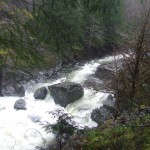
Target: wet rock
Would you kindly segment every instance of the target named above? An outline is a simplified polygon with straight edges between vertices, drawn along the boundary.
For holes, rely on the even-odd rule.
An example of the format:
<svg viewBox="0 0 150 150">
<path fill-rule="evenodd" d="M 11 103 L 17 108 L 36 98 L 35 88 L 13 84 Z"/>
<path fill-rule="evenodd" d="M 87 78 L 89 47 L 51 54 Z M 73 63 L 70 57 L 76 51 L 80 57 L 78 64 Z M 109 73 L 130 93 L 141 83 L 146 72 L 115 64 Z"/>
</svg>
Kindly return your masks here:
<svg viewBox="0 0 150 150">
<path fill-rule="evenodd" d="M 103 67 L 99 66 L 96 71 L 94 76 L 101 80 L 110 80 L 114 78 L 114 72 L 110 70 Z"/>
<path fill-rule="evenodd" d="M 34 94 L 34 98 L 37 99 L 39 99 L 44 100 L 47 95 L 47 91 L 46 87 L 42 87 L 42 88 L 37 89 Z"/>
<path fill-rule="evenodd" d="M 105 120 L 109 119 L 110 117 L 114 116 L 115 112 L 114 105 L 115 107 L 115 102 L 113 97 L 112 94 L 109 94 L 106 100 L 104 101 L 103 102 L 103 106 L 102 106 L 99 108 L 94 109 L 91 114 L 91 119 L 95 122 L 100 125 L 101 124 L 103 124 Z"/>
<path fill-rule="evenodd" d="M 99 79 L 95 77 L 92 77 L 96 75 L 92 75 L 88 77 L 87 80 L 84 81 L 83 86 L 87 88 L 91 88 L 97 91 L 107 92 L 105 91 L 110 92 L 112 90 L 110 84 L 111 86 L 111 81 L 113 80 L 109 79 L 107 80 L 105 79 L 101 80 L 103 79 Z"/>
<path fill-rule="evenodd" d="M 109 94 L 106 100 L 104 102 L 103 100 L 103 105 L 107 106 L 114 107 L 115 103 L 115 101 L 112 95 L 113 94 Z"/>
<path fill-rule="evenodd" d="M 122 58 L 118 58 L 114 59 L 114 60 L 102 63 L 101 66 L 103 68 L 105 68 L 109 70 L 115 71 L 117 69 L 121 69 L 124 61 Z M 117 65 L 118 66 L 115 65 L 116 63 Z M 116 69 L 116 67 L 117 67 L 117 68 Z"/>
<path fill-rule="evenodd" d="M 95 90 L 100 90 L 102 86 L 102 81 L 99 80 L 99 79 L 92 77 L 88 77 L 87 79 L 83 84 L 83 86 L 89 88 L 93 88 Z"/>
<path fill-rule="evenodd" d="M 96 71 L 95 74 L 90 75 L 85 81 L 83 85 L 88 88 L 93 88 L 95 90 L 100 91 L 104 91 L 106 92 L 111 91 L 111 84 L 115 77 L 114 72 L 112 70 L 99 66 Z"/>
<path fill-rule="evenodd" d="M 25 83 L 31 80 L 32 78 L 32 74 L 19 70 L 15 70 L 8 68 L 4 71 L 4 78 L 3 78 L 6 83 L 8 84 L 14 85 L 16 83 L 21 84 L 22 82 L 26 82 Z M 9 83 L 8 82 L 9 80 Z"/>
<path fill-rule="evenodd" d="M 35 123 L 40 122 L 41 118 L 42 117 L 36 116 L 32 115 L 34 116 L 28 116 L 31 120 L 31 121 Z"/>
<path fill-rule="evenodd" d="M 104 121 L 105 121 L 111 117 L 112 114 L 114 116 L 115 111 L 114 108 L 106 105 L 103 105 L 102 107 L 94 109 L 91 114 L 91 119 L 99 125 L 104 123 Z"/>
<path fill-rule="evenodd" d="M 15 88 L 15 92 L 17 96 L 22 97 L 26 96 L 25 95 L 25 90 L 23 86 L 16 86 Z"/>
<path fill-rule="evenodd" d="M 14 105 L 14 109 L 18 110 L 22 109 L 20 110 L 26 110 L 26 104 L 25 100 L 21 99 L 20 99 L 16 101 Z"/>
<path fill-rule="evenodd" d="M 55 84 L 48 87 L 48 89 L 49 89 L 52 96 L 56 104 L 58 104 L 62 106 L 62 107 L 66 107 L 67 105 L 76 101 L 80 99 L 84 94 L 83 87 L 79 84 L 71 82 L 62 82 L 64 83 Z"/>
<path fill-rule="evenodd" d="M 15 84 L 8 84 L 5 86 L 4 86 L 3 90 L 3 94 L 6 96 L 17 96 L 21 97 L 25 96 L 25 90 L 23 86 L 19 85 L 18 85 L 14 83 Z"/>
<path fill-rule="evenodd" d="M 3 89 L 3 92 L 4 96 L 10 96 L 14 95 L 15 91 L 14 87 L 10 85 L 6 85 Z"/>
<path fill-rule="evenodd" d="M 36 146 L 35 149 L 38 150 L 49 150 L 49 149 L 44 147 L 38 146 Z"/>
</svg>

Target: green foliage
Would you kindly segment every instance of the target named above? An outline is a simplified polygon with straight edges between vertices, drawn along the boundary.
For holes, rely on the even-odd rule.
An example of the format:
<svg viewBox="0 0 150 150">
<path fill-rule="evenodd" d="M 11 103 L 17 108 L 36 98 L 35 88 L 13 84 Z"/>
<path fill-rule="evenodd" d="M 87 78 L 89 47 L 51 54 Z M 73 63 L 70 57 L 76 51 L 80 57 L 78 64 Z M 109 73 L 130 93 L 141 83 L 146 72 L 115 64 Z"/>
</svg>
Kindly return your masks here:
<svg viewBox="0 0 150 150">
<path fill-rule="evenodd" d="M 131 49 L 132 53 L 131 52 L 128 56 L 126 55 L 122 55 L 124 56 L 123 63 L 123 67 L 118 70 L 120 71 L 117 71 L 116 80 L 115 82 L 114 80 L 112 86 L 116 94 L 117 95 L 116 100 L 116 108 L 121 112 L 124 110 L 131 110 L 135 108 L 133 107 L 140 107 L 140 105 L 150 105 L 150 98 L 149 100 L 150 94 L 149 90 L 150 80 L 149 76 L 150 72 L 150 56 L 149 58 L 150 46 L 149 44 L 150 40 L 150 9 L 144 14 L 143 18 L 136 29 L 136 34 L 135 32 L 132 36 L 132 41 L 131 38 L 126 47 L 126 50 L 130 45 Z"/>
<path fill-rule="evenodd" d="M 97 12 L 102 14 L 102 15 L 106 14 L 110 14 L 112 11 L 116 11 L 117 9 L 116 10 L 116 5 L 117 5 L 121 2 L 118 0 L 106 0 L 108 1 L 104 0 L 95 0 L 94 2 L 89 0 L 81 0 L 82 4 L 84 7 L 86 9 L 91 12 Z"/>
<path fill-rule="evenodd" d="M 34 35 L 38 37 L 39 41 L 47 45 L 51 51 L 58 53 L 60 55 L 72 49 L 72 48 L 75 44 L 78 45 L 78 42 L 80 37 L 79 26 L 78 27 L 79 19 L 78 12 L 72 8 L 70 8 L 70 5 L 63 5 L 63 3 L 59 1 L 52 3 L 51 1 L 47 1 L 47 3 L 43 4 L 37 8 L 37 14 L 35 17 L 36 26 L 38 27 L 34 34 Z"/>
<path fill-rule="evenodd" d="M 23 63 L 30 64 L 31 66 L 35 66 L 38 67 L 43 61 L 41 57 L 41 56 L 37 50 L 37 44 L 35 44 L 35 40 L 34 39 L 31 35 L 28 28 L 26 26 L 27 20 L 28 22 L 28 17 L 25 13 L 23 9 L 23 11 L 17 8 L 9 12 L 9 16 L 12 18 L 10 19 L 5 18 L 1 21 L 0 26 L 0 52 L 1 56 L 3 56 L 4 64 L 7 60 L 7 58 L 11 59 L 15 66 L 19 66 Z"/>
<path fill-rule="evenodd" d="M 85 49 L 91 50 L 92 47 L 98 48 L 102 46 L 105 42 L 113 43 L 116 35 L 114 26 L 119 22 L 114 19 L 118 18 L 120 20 L 117 14 L 120 14 L 119 8 L 122 4 L 117 0 L 111 0 L 107 1 L 101 0 L 92 1 L 86 0 L 74 0 L 76 1 L 68 0 L 57 1 L 55 0 L 38 0 L 32 4 L 32 2 L 28 4 L 23 2 L 17 1 L 18 5 L 13 5 L 13 9 L 5 3 L 6 7 L 11 9 L 2 9 L 0 13 L 6 13 L 7 15 L 3 17 L 0 26 L 0 47 L 4 50 L 7 55 L 4 60 L 11 58 L 15 64 L 25 64 L 25 63 L 33 65 L 34 64 L 38 65 L 43 61 L 40 54 L 37 50 L 41 48 L 47 49 L 54 54 L 56 54 L 59 56 L 69 55 L 77 51 Z M 113 29 L 114 32 L 112 32 L 112 27 Z M 107 31 L 108 34 L 106 34 L 106 29 Z M 31 6 L 28 5 L 31 4 Z"/>
<path fill-rule="evenodd" d="M 48 125 L 44 125 L 45 130 L 48 132 L 50 132 L 52 130 L 57 133 L 58 136 L 60 136 L 64 134 L 68 135 L 72 135 L 74 132 L 76 128 L 75 123 L 72 119 L 74 118 L 71 117 L 66 113 L 62 110 L 60 109 L 55 110 L 57 111 L 52 111 L 48 113 L 51 114 L 55 117 L 53 118 L 57 118 L 57 120 L 56 124 L 52 124 L 48 123 Z"/>
<path fill-rule="evenodd" d="M 91 47 L 101 47 L 104 42 L 102 41 L 108 42 L 108 36 L 109 38 L 109 43 L 113 43 L 116 36 L 115 31 L 115 24 L 117 24 L 120 19 L 116 14 L 120 14 L 120 10 L 119 10 L 121 3 L 118 2 L 118 0 L 101 1 L 100 0 L 94 1 L 89 1 L 85 0 L 77 1 L 63 0 L 65 1 L 44 0 L 46 1 L 39 1 L 39 2 L 34 12 L 33 11 L 34 17 L 33 24 L 31 24 L 33 27 L 32 31 L 34 36 L 45 46 L 51 51 L 55 52 L 60 56 L 65 55 L 76 50 L 77 46 L 79 51 L 85 47 L 91 49 Z M 118 17 L 118 20 L 113 19 Z M 109 32 L 106 36 L 106 32 L 106 29 L 108 33 Z M 111 31 L 113 27 L 113 32 Z"/>
<path fill-rule="evenodd" d="M 127 150 L 125 149 L 134 150 L 138 149 L 143 150 L 148 150 L 150 147 L 149 141 L 150 139 L 149 135 L 150 133 L 150 126 L 147 126 L 144 122 L 150 121 L 148 118 L 148 116 L 144 117 L 142 117 L 142 120 L 136 120 L 136 123 L 132 124 L 129 122 L 128 124 L 124 125 L 120 125 L 107 127 L 106 126 L 102 126 L 98 128 L 90 130 L 87 132 L 85 138 L 83 139 L 83 143 L 82 148 L 83 146 L 85 150 L 109 150 L 107 149 L 116 150 Z M 107 126 L 107 121 L 106 124 Z"/>
<path fill-rule="evenodd" d="M 55 110 L 57 111 L 52 111 L 48 113 L 51 114 L 55 117 L 53 118 L 57 118 L 57 120 L 55 124 L 52 124 L 48 123 L 45 125 L 43 125 L 43 127 L 47 133 L 53 132 L 54 133 L 56 137 L 57 145 L 59 145 L 59 149 L 61 150 L 62 145 L 65 143 L 67 143 L 67 141 L 75 132 L 76 130 L 77 132 L 77 126 L 75 125 L 76 123 L 72 120 L 73 118 L 71 117 L 66 113 L 62 110 L 60 109 Z"/>
</svg>

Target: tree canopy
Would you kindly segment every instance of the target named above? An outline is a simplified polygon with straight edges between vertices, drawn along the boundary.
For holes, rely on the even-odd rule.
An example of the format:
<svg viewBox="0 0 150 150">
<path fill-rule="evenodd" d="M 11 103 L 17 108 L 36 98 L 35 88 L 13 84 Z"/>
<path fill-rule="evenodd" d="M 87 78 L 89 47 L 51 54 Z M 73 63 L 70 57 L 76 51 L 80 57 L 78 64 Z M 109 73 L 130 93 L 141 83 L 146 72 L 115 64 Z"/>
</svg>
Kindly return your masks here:
<svg viewBox="0 0 150 150">
<path fill-rule="evenodd" d="M 42 62 L 40 53 L 40 49 L 46 49 L 60 56 L 66 55 L 71 52 L 86 49 L 91 49 L 91 47 L 98 47 L 104 44 L 109 43 L 113 43 L 116 37 L 115 32 L 115 27 L 118 23 L 118 14 L 120 14 L 120 10 L 121 2 L 118 0 L 107 0 L 109 1 L 101 0 L 90 1 L 88 0 L 74 0 L 76 1 L 68 0 L 57 1 L 53 0 L 40 0 L 34 1 L 20 0 L 16 1 L 10 0 L 1 1 L 1 8 L 0 12 L 1 16 L 0 31 L 0 54 L 5 58 L 2 60 L 6 60 L 9 56 L 16 65 L 21 61 L 24 61 L 31 64 L 35 63 Z"/>
</svg>

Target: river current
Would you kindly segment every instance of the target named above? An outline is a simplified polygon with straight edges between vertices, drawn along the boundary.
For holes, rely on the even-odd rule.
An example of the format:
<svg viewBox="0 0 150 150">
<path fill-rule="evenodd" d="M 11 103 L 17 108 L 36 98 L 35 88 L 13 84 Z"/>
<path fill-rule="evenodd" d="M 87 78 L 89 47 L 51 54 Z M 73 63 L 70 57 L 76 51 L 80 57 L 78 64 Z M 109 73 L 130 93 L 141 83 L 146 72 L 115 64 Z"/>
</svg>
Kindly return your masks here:
<svg viewBox="0 0 150 150">
<path fill-rule="evenodd" d="M 53 100 L 49 93 L 45 100 L 41 101 L 35 101 L 33 94 L 36 89 L 40 87 L 62 82 L 69 81 L 83 84 L 87 77 L 95 72 L 98 66 L 109 63 L 114 63 L 114 56 L 110 56 L 103 59 L 93 60 L 80 67 L 76 70 L 72 72 L 61 77 L 61 78 L 54 81 L 47 81 L 47 83 L 39 83 L 35 85 L 28 83 L 28 85 L 25 85 L 26 89 L 26 93 L 24 98 L 27 106 L 27 110 L 18 110 L 18 111 L 14 109 L 14 104 L 16 100 L 21 99 L 18 97 L 4 97 L 0 98 L 0 150 L 35 150 L 35 146 L 46 144 L 55 136 L 51 133 L 47 134 L 42 127 L 40 123 L 41 122 L 47 121 L 51 123 L 55 123 L 56 119 L 51 115 L 46 112 L 55 110 L 59 108 L 67 112 L 72 116 L 73 116 L 79 127 L 83 128 L 87 126 L 91 128 L 97 126 L 97 124 L 91 120 L 90 116 L 93 109 L 98 108 L 102 105 L 102 103 L 107 97 L 109 93 L 106 93 L 95 91 L 91 88 L 84 88 L 84 96 L 79 100 L 69 105 L 65 108 L 60 107 L 60 106 L 55 104 Z M 119 55 L 116 59 L 120 59 L 123 56 Z M 30 86 L 29 90 L 28 86 Z"/>
</svg>

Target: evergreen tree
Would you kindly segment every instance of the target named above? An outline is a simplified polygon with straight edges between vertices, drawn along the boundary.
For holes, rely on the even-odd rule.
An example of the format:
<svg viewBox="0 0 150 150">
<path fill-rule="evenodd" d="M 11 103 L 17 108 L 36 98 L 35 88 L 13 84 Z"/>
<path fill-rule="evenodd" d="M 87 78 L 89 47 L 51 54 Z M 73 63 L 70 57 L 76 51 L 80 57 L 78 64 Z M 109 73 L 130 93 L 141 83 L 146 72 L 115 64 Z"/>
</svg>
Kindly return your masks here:
<svg viewBox="0 0 150 150">
<path fill-rule="evenodd" d="M 60 150 L 61 150 L 64 144 L 68 144 L 68 141 L 71 136 L 76 132 L 78 131 L 77 125 L 76 124 L 73 120 L 73 117 L 69 116 L 69 114 L 65 113 L 63 110 L 59 109 L 57 109 L 57 110 L 49 112 L 49 114 L 51 114 L 55 117 L 53 118 L 57 118 L 57 120 L 55 124 L 50 124 L 48 121 L 46 125 L 44 123 L 43 128 L 44 128 L 46 132 L 50 133 L 53 132 L 55 134 L 56 138 L 56 147 Z"/>
<path fill-rule="evenodd" d="M 74 50 L 78 47 L 78 49 L 83 49 L 84 46 L 88 51 L 93 47 L 98 47 L 104 43 L 111 42 L 113 43 L 116 35 L 115 32 L 115 24 L 118 24 L 117 19 L 116 21 L 115 15 L 118 19 L 118 15 L 115 14 L 119 14 L 119 6 L 122 4 L 117 0 L 110 0 L 106 1 L 102 0 L 93 1 L 85 0 L 79 0 L 73 1 L 69 0 L 57 1 L 51 0 L 39 1 L 37 4 L 34 23 L 35 21 L 34 27 L 34 36 L 38 37 L 39 41 L 45 46 L 49 48 L 52 51 L 57 53 L 61 56 Z M 109 37 L 111 33 L 111 38 Z M 36 32 L 35 30 L 36 27 Z"/>
</svg>

